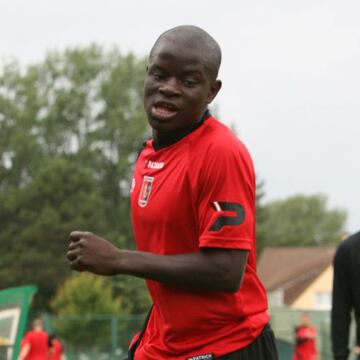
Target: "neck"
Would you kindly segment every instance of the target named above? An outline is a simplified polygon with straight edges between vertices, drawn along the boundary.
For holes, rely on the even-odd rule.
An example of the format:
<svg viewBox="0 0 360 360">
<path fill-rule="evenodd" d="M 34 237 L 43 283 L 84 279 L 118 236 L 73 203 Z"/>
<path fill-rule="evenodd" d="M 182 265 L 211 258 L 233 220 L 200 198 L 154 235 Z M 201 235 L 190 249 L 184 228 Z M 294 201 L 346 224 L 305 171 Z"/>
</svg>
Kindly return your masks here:
<svg viewBox="0 0 360 360">
<path fill-rule="evenodd" d="M 166 132 L 164 133 L 153 130 L 153 145 L 156 150 L 166 147 L 175 143 L 193 131 L 201 125 L 210 115 L 209 109 L 205 109 L 201 116 L 196 120 L 189 126 L 183 129 L 171 132 Z"/>
</svg>

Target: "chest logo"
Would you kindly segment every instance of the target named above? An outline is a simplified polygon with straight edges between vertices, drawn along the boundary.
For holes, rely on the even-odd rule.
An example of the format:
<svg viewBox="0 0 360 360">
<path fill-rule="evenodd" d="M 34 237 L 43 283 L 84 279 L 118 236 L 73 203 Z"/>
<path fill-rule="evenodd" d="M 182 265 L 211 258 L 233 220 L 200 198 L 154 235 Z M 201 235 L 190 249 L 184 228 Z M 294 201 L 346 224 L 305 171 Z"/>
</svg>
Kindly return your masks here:
<svg viewBox="0 0 360 360">
<path fill-rule="evenodd" d="M 160 162 L 148 161 L 147 166 L 148 168 L 155 169 L 162 169 L 164 166 L 164 162 Z"/>
<path fill-rule="evenodd" d="M 154 181 L 154 177 L 144 176 L 142 186 L 139 194 L 138 203 L 140 207 L 144 207 L 147 205 L 150 195 L 152 187 L 153 181 Z"/>
</svg>

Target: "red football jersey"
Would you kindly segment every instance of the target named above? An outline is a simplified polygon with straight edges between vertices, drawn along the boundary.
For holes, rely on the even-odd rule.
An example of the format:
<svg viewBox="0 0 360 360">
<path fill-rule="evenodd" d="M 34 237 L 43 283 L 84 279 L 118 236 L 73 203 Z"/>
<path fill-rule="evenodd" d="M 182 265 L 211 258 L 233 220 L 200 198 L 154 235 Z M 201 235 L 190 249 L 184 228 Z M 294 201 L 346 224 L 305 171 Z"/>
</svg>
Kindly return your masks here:
<svg viewBox="0 0 360 360">
<path fill-rule="evenodd" d="M 61 357 L 63 353 L 63 349 L 62 345 L 59 340 L 55 339 L 54 339 L 52 343 L 52 346 L 49 352 L 49 360 L 61 360 Z"/>
<path fill-rule="evenodd" d="M 241 289 L 235 293 L 219 292 L 198 292 L 170 287 L 159 282 L 148 280 L 147 284 L 154 303 L 154 307 L 145 332 L 135 355 L 136 360 L 149 359 L 185 359 L 202 355 L 212 354 L 216 357 L 245 347 L 259 335 L 269 319 L 265 289 L 256 275 L 255 208 L 255 177 L 251 158 L 245 147 L 225 125 L 210 117 L 198 128 L 174 144 L 156 151 L 153 147 L 152 140 L 147 142 L 136 163 L 131 192 L 132 221 L 136 243 L 139 250 L 159 254 L 178 254 L 196 252 L 205 247 L 248 250 L 249 256 Z"/>
<path fill-rule="evenodd" d="M 295 343 L 295 349 L 292 360 L 315 360 L 317 357 L 316 339 L 317 333 L 315 328 L 311 326 L 300 326 L 296 329 L 295 336 L 296 345 Z"/>
<path fill-rule="evenodd" d="M 48 360 L 48 353 L 49 349 L 48 344 L 48 334 L 44 331 L 30 330 L 32 331 L 27 332 L 23 340 L 23 344 L 30 344 L 30 350 L 25 360 Z"/>
</svg>

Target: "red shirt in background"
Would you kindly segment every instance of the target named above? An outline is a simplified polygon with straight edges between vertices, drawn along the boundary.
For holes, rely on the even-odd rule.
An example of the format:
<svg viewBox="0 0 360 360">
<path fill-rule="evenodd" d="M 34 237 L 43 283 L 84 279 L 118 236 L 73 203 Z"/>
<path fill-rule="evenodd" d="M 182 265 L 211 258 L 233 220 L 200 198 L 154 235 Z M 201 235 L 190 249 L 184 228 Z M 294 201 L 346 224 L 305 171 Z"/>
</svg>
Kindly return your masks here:
<svg viewBox="0 0 360 360">
<path fill-rule="evenodd" d="M 44 331 L 30 330 L 32 331 L 27 332 L 23 341 L 24 346 L 29 343 L 30 347 L 30 350 L 25 360 L 48 360 L 48 354 L 49 350 L 48 343 L 48 334 Z"/>
<path fill-rule="evenodd" d="M 63 348 L 60 342 L 56 339 L 55 338 L 52 342 L 52 346 L 50 350 L 50 353 L 49 360 L 61 360 L 61 357 L 63 353 Z"/>
<path fill-rule="evenodd" d="M 295 349 L 294 354 L 292 360 L 315 360 L 317 357 L 316 341 L 316 337 L 317 333 L 315 328 L 311 326 L 298 326 L 295 331 Z"/>
</svg>

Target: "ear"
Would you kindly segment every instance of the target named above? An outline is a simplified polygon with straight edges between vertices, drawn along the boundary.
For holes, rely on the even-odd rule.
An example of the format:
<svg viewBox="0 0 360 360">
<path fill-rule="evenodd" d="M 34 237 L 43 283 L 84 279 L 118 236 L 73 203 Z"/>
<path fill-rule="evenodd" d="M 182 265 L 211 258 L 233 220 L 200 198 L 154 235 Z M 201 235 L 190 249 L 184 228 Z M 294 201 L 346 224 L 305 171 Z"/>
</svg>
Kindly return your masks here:
<svg viewBox="0 0 360 360">
<path fill-rule="evenodd" d="M 210 88 L 207 98 L 207 104 L 210 104 L 216 96 L 221 88 L 222 84 L 221 80 L 217 80 L 213 82 Z"/>
</svg>

